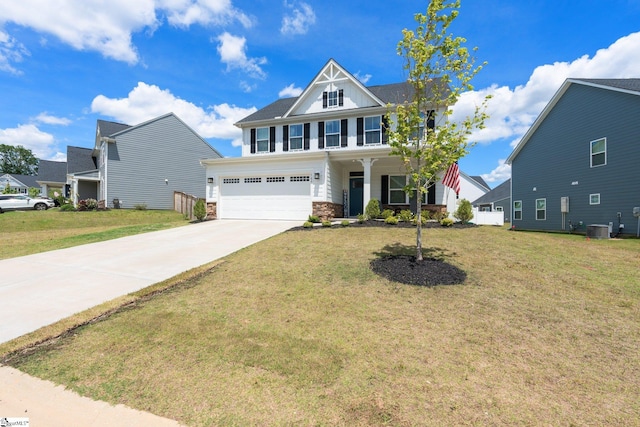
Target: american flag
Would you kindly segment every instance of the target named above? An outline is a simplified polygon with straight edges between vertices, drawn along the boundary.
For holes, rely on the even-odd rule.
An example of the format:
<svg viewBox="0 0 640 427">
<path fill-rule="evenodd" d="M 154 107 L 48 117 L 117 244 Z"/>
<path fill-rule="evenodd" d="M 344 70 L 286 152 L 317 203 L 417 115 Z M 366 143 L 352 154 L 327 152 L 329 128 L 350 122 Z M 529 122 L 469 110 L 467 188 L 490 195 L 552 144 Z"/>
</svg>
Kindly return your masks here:
<svg viewBox="0 0 640 427">
<path fill-rule="evenodd" d="M 460 192 L 460 179 L 459 168 L 457 162 L 455 162 L 450 165 L 445 174 L 442 181 L 442 184 L 455 190 L 457 196 Z"/>
</svg>

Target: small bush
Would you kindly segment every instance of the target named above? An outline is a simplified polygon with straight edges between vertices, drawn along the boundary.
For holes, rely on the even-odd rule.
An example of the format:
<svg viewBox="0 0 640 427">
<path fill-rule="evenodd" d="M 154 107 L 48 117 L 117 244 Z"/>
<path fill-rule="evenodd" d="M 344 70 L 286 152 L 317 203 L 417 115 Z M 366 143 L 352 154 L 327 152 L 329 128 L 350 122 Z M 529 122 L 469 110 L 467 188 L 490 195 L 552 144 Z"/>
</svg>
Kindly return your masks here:
<svg viewBox="0 0 640 427">
<path fill-rule="evenodd" d="M 436 212 L 432 215 L 432 219 L 437 220 L 435 221 L 441 222 L 444 218 L 448 218 L 449 214 L 445 211 L 446 212 Z"/>
<path fill-rule="evenodd" d="M 358 223 L 362 224 L 363 223 L 367 220 L 366 216 L 363 214 L 359 214 L 358 213 L 357 218 Z"/>
<path fill-rule="evenodd" d="M 67 212 L 71 211 L 75 211 L 75 207 L 71 204 L 67 203 L 66 204 L 62 204 L 60 207 L 60 211 Z"/>
<path fill-rule="evenodd" d="M 380 205 L 377 199 L 373 198 L 368 202 L 368 203 L 365 209 L 365 213 L 368 219 L 375 219 L 379 217 L 381 213 L 380 206 Z"/>
<path fill-rule="evenodd" d="M 462 199 L 458 207 L 453 216 L 464 224 L 467 224 L 473 217 L 473 212 L 471 203 L 466 199 Z"/>
<path fill-rule="evenodd" d="M 315 223 L 320 223 L 321 221 L 319 217 L 315 215 L 309 215 L 308 220 L 308 222 Z"/>
<path fill-rule="evenodd" d="M 390 209 L 386 209 L 382 211 L 380 216 L 382 217 L 380 218 L 386 219 L 389 217 L 394 215 L 394 211 Z"/>
<path fill-rule="evenodd" d="M 140 204 L 135 204 L 134 207 L 135 210 L 147 210 L 147 205 L 143 203 L 138 203 Z"/>
<path fill-rule="evenodd" d="M 453 219 L 449 218 L 443 218 L 440 222 L 441 225 L 445 227 L 450 227 L 452 226 L 454 222 Z"/>
<path fill-rule="evenodd" d="M 92 198 L 87 198 L 89 199 L 85 199 L 87 210 L 97 210 L 98 204 L 97 200 Z"/>
<path fill-rule="evenodd" d="M 198 199 L 195 204 L 193 210 L 194 215 L 199 221 L 203 221 L 206 216 L 206 207 L 203 200 L 202 199 Z"/>
<path fill-rule="evenodd" d="M 346 227 L 350 225 L 350 221 L 348 220 L 342 220 L 341 225 L 341 226 Z"/>
<path fill-rule="evenodd" d="M 305 221 L 303 225 L 304 228 L 312 228 L 313 226 L 313 222 L 309 221 Z"/>
<path fill-rule="evenodd" d="M 399 221 L 406 222 L 411 222 L 413 218 L 414 215 L 413 214 L 409 209 L 406 209 L 399 212 L 398 217 Z"/>
<path fill-rule="evenodd" d="M 425 220 L 425 222 L 431 219 L 431 212 L 427 210 L 421 210 L 421 215 L 424 222 Z"/>
<path fill-rule="evenodd" d="M 423 225 L 424 226 L 427 222 L 427 220 L 424 215 L 421 215 L 421 225 Z M 419 217 L 415 216 L 412 221 L 413 226 L 414 225 L 417 225 L 418 219 L 418 218 Z"/>
<path fill-rule="evenodd" d="M 322 226 L 325 227 L 330 227 L 332 226 L 332 222 L 328 220 L 323 220 L 322 222 Z"/>
<path fill-rule="evenodd" d="M 392 225 L 397 225 L 398 223 L 398 218 L 394 216 L 389 216 L 383 221 L 387 224 Z"/>
</svg>

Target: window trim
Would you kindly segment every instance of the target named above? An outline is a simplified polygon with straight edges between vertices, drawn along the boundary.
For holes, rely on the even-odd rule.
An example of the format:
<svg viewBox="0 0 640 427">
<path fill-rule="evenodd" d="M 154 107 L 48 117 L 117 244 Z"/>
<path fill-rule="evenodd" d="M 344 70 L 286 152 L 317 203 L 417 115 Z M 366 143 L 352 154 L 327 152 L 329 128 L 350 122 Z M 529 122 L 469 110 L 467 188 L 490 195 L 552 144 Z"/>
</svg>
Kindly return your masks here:
<svg viewBox="0 0 640 427">
<path fill-rule="evenodd" d="M 589 195 L 589 205 L 599 205 L 601 202 L 601 198 L 600 193 L 593 193 Z M 597 196 L 597 202 L 594 201 L 594 196 Z"/>
<path fill-rule="evenodd" d="M 603 137 L 590 142 L 590 166 L 591 168 L 603 166 L 607 165 L 607 138 Z M 593 149 L 595 144 L 601 142 L 601 140 L 604 144 L 604 150 L 600 151 L 594 153 Z M 602 154 L 604 155 L 604 159 L 603 163 L 599 164 L 594 164 L 594 156 L 600 155 Z"/>
<path fill-rule="evenodd" d="M 514 201 L 513 202 L 513 220 L 522 220 L 522 200 L 516 200 Z M 519 204 L 519 207 L 516 206 L 516 204 Z M 519 213 L 520 215 L 517 214 Z"/>
<path fill-rule="evenodd" d="M 538 198 L 540 199 L 536 199 L 535 203 L 536 213 L 536 220 L 539 221 L 546 221 L 546 213 L 547 209 L 546 198 Z M 539 209 L 538 207 L 538 203 L 540 202 L 543 201 L 544 205 L 544 209 Z M 540 218 L 538 217 L 540 212 L 542 212 L 544 217 Z"/>
<path fill-rule="evenodd" d="M 270 151 L 269 148 L 270 140 L 269 135 L 270 137 L 270 131 L 269 127 L 262 127 L 260 128 L 256 128 L 256 153 L 267 153 Z M 266 139 L 262 138 L 263 139 L 259 138 L 259 135 L 261 130 L 265 130 L 266 132 Z M 266 143 L 266 149 L 260 149 L 260 144 L 261 142 Z"/>
<path fill-rule="evenodd" d="M 331 120 L 325 121 L 324 125 L 325 129 L 324 140 L 324 148 L 341 148 L 341 120 L 337 119 L 335 120 Z M 337 122 L 337 132 L 333 132 L 329 133 L 328 128 L 329 123 L 334 123 L 332 122 Z M 336 145 L 330 145 L 329 143 L 329 136 L 336 137 Z"/>
<path fill-rule="evenodd" d="M 380 115 L 370 116 L 364 117 L 364 139 L 365 145 L 381 144 L 382 138 L 382 119 Z M 378 127 L 369 129 L 367 127 L 367 121 L 373 119 L 378 119 Z M 372 134 L 377 132 L 378 136 L 377 141 L 369 142 L 368 134 Z"/>
<path fill-rule="evenodd" d="M 338 107 L 338 90 L 334 90 L 330 91 L 327 91 L 327 108 L 333 108 Z"/>
<path fill-rule="evenodd" d="M 300 151 L 304 149 L 304 124 L 300 123 L 289 125 L 288 132 L 288 144 L 289 151 Z M 292 136 L 292 128 L 297 127 L 298 125 L 300 128 L 300 136 Z M 293 148 L 292 141 L 299 140 L 300 146 L 299 148 Z"/>
</svg>

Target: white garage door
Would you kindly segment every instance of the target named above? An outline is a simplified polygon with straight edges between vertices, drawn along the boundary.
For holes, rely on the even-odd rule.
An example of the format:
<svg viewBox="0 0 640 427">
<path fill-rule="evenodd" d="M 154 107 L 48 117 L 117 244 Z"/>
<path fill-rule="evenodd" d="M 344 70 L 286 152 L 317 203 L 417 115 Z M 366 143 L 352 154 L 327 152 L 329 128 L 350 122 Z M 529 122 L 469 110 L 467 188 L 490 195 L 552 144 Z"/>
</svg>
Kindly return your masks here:
<svg viewBox="0 0 640 427">
<path fill-rule="evenodd" d="M 293 220 L 306 220 L 312 211 L 312 207 L 309 175 L 295 175 L 291 176 L 259 176 L 223 178 L 220 191 L 219 217 L 223 219 L 270 219 Z"/>
</svg>

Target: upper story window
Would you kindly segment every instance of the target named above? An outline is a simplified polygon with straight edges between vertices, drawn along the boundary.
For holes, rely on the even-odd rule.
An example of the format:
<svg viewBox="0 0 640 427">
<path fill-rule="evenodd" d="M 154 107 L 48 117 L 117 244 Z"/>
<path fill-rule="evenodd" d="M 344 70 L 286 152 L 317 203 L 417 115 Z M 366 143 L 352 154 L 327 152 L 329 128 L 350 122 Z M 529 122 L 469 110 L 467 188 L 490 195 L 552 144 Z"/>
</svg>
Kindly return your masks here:
<svg viewBox="0 0 640 427">
<path fill-rule="evenodd" d="M 365 131 L 365 142 L 368 144 L 379 144 L 381 141 L 381 133 L 382 135 L 381 126 L 381 116 L 375 116 L 371 117 L 365 117 L 364 123 Z"/>
<path fill-rule="evenodd" d="M 303 124 L 297 124 L 295 125 L 289 125 L 289 150 L 301 150 L 303 147 Z"/>
<path fill-rule="evenodd" d="M 256 142 L 257 152 L 269 152 L 269 127 L 259 128 L 256 131 Z"/>
<path fill-rule="evenodd" d="M 590 155 L 591 167 L 606 165 L 606 138 L 601 138 L 590 143 Z"/>
<path fill-rule="evenodd" d="M 513 204 L 513 219 L 516 220 L 522 220 L 522 201 L 514 201 Z"/>
<path fill-rule="evenodd" d="M 325 143 L 326 147 L 340 147 L 340 120 L 325 121 Z"/>
<path fill-rule="evenodd" d="M 344 93 L 342 88 L 338 90 L 328 91 L 323 92 L 323 109 L 329 108 L 333 108 L 345 105 L 344 104 Z"/>
</svg>

